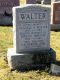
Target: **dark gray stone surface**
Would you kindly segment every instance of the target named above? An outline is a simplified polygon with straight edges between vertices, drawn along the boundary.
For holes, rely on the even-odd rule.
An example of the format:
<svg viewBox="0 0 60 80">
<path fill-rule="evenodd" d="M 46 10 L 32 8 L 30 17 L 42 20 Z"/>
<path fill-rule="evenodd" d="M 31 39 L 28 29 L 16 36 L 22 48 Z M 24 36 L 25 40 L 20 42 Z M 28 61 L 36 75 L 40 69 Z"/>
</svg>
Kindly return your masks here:
<svg viewBox="0 0 60 80">
<path fill-rule="evenodd" d="M 27 69 L 27 70 L 32 69 L 46 69 L 44 68 L 49 67 L 52 62 L 55 62 L 56 58 L 56 55 L 54 50 L 52 49 L 51 49 L 47 51 L 41 51 L 37 52 L 39 51 L 35 52 L 28 52 L 22 53 L 18 54 L 20 53 L 15 53 L 14 49 L 13 48 L 9 49 L 8 50 L 8 55 L 7 53 L 8 63 L 11 69 L 21 69 L 19 70 L 24 69 L 22 70 Z"/>
<path fill-rule="evenodd" d="M 0 15 L 0 25 L 4 25 L 3 26 L 7 25 L 8 27 L 8 25 L 12 26 L 12 16 L 10 16 Z"/>
<path fill-rule="evenodd" d="M 26 0 L 26 3 L 29 4 L 36 4 L 36 0 Z"/>
<path fill-rule="evenodd" d="M 12 7 L 14 6 L 18 6 L 19 4 L 19 0 L 0 0 L 0 25 L 12 25 Z"/>
<path fill-rule="evenodd" d="M 5 12 L 5 11 L 10 14 L 12 14 L 12 7 L 14 6 L 18 6 L 19 4 L 19 0 L 0 0 L 0 14 L 4 14 Z"/>
<path fill-rule="evenodd" d="M 42 0 L 26 0 L 26 3 L 29 4 L 33 4 L 40 3 L 40 5 Z"/>
</svg>

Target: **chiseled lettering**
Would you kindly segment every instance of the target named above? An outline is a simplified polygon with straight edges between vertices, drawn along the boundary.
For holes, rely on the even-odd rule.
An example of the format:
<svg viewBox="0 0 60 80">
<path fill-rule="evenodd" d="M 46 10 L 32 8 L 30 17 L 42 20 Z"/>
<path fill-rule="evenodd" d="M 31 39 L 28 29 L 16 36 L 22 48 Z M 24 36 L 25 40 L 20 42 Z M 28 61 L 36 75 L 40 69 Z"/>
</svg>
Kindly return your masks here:
<svg viewBox="0 0 60 80">
<path fill-rule="evenodd" d="M 22 20 L 25 19 L 25 15 L 24 14 L 20 14 L 20 17 Z"/>
<path fill-rule="evenodd" d="M 46 13 L 19 13 L 19 20 L 32 20 L 45 19 L 46 17 Z"/>
</svg>

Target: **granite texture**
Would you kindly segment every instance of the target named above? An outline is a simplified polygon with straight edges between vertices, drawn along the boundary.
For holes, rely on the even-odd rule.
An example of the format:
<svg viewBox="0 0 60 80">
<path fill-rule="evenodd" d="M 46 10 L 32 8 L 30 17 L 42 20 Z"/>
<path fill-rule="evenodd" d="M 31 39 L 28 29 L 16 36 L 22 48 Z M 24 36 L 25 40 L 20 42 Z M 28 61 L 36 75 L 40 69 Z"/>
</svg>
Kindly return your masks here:
<svg viewBox="0 0 60 80">
<path fill-rule="evenodd" d="M 36 5 L 30 5 L 22 7 L 14 7 L 13 10 L 13 27 L 14 39 L 13 43 L 14 41 L 14 47 L 19 54 L 19 52 L 28 51 L 34 51 L 45 50 L 49 50 L 50 48 L 50 8 L 46 7 L 42 5 L 38 5 L 34 4 Z"/>
<path fill-rule="evenodd" d="M 57 75 L 58 76 L 59 75 L 60 77 L 60 65 L 55 64 L 51 64 L 50 74 Z"/>
<path fill-rule="evenodd" d="M 46 66 L 49 67 L 51 63 L 55 62 L 56 58 L 56 55 L 54 50 L 52 49 L 51 49 L 48 51 L 41 51 L 37 52 L 39 51 L 35 52 L 29 52 L 19 53 L 15 53 L 15 50 L 13 48 L 9 48 L 11 49 L 8 49 L 7 60 L 8 58 L 8 64 L 11 69 L 36 69 L 40 68 L 41 69 L 45 69 Z M 25 53 L 25 54 L 24 55 L 24 53 Z"/>
</svg>

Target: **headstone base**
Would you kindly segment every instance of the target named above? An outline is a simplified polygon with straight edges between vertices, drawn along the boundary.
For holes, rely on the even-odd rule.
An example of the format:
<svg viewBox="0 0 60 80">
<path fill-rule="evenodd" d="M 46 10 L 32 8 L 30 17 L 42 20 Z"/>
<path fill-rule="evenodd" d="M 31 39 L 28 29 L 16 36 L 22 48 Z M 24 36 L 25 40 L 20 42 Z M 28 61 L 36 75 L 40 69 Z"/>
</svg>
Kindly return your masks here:
<svg viewBox="0 0 60 80">
<path fill-rule="evenodd" d="M 60 31 L 60 24 L 51 24 L 51 30 L 53 30 Z"/>
<path fill-rule="evenodd" d="M 0 25 L 5 26 L 12 26 L 12 16 L 10 16 L 0 15 Z"/>
<path fill-rule="evenodd" d="M 56 57 L 55 52 L 53 49 L 48 50 L 50 51 L 46 51 L 32 52 L 26 53 L 22 53 L 18 54 L 20 53 L 15 53 L 13 48 L 9 48 L 11 49 L 8 49 L 7 58 L 8 60 L 8 64 L 11 69 L 29 69 L 27 70 L 32 69 L 41 69 L 39 68 L 44 69 L 45 69 L 45 67 L 50 65 L 51 63 L 55 61 Z"/>
</svg>

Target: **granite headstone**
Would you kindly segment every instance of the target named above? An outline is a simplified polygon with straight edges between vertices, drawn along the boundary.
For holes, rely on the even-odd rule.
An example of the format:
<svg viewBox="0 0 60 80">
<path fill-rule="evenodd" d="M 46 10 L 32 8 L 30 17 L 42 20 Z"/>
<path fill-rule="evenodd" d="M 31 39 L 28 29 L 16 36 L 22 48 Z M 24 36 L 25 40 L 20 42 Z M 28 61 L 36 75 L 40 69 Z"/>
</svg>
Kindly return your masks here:
<svg viewBox="0 0 60 80">
<path fill-rule="evenodd" d="M 18 6 L 19 4 L 19 0 L 0 0 L 0 25 L 12 25 L 12 7 L 14 6 Z"/>
<path fill-rule="evenodd" d="M 42 0 L 42 4 L 51 4 L 51 0 Z"/>
<path fill-rule="evenodd" d="M 42 5 L 39 5 L 35 4 L 33 5 L 29 5 L 22 7 L 18 6 L 20 7 L 14 7 L 13 10 L 13 35 L 14 33 L 13 40 L 14 48 L 10 49 L 8 49 L 8 55 L 7 53 L 8 63 L 10 67 L 11 68 L 15 69 L 20 68 L 21 70 L 22 66 L 24 69 L 24 65 L 26 68 L 28 65 L 28 68 L 34 67 L 37 68 L 35 67 L 47 66 L 45 65 L 49 63 L 53 60 L 52 59 L 50 56 L 53 51 L 52 50 L 50 47 L 50 8 L 46 7 Z"/>
<path fill-rule="evenodd" d="M 36 0 L 26 0 L 26 4 L 36 4 Z"/>
<path fill-rule="evenodd" d="M 42 10 L 40 7 L 31 6 L 33 7 L 29 6 L 31 7 L 22 8 L 18 9 L 20 8 L 16 8 L 15 13 L 13 10 L 14 14 L 13 12 L 14 17 L 13 15 L 13 20 L 14 26 L 13 24 L 14 30 L 16 26 L 16 30 L 13 32 L 15 32 L 14 35 L 16 38 L 16 40 L 14 37 L 15 41 L 14 39 L 15 43 L 14 41 L 14 47 L 16 47 L 16 52 L 18 53 L 22 51 L 28 51 L 43 50 L 49 50 L 50 48 L 50 31 L 49 33 L 50 29 L 50 19 L 49 15 L 50 17 L 49 10 L 45 10 L 42 6 Z M 15 20 L 16 18 L 16 22 Z"/>
<path fill-rule="evenodd" d="M 50 74 L 57 75 L 58 76 L 59 75 L 60 77 L 60 65 L 55 64 L 51 64 Z M 60 64 L 60 63 L 59 62 L 59 64 Z"/>
<path fill-rule="evenodd" d="M 29 4 L 34 4 L 39 3 L 40 5 L 42 0 L 26 0 L 26 3 Z"/>
<path fill-rule="evenodd" d="M 60 28 L 60 2 L 54 2 L 50 5 L 52 5 L 51 14 L 52 15 L 51 18 L 52 29 L 54 29 L 59 30 Z"/>
</svg>

